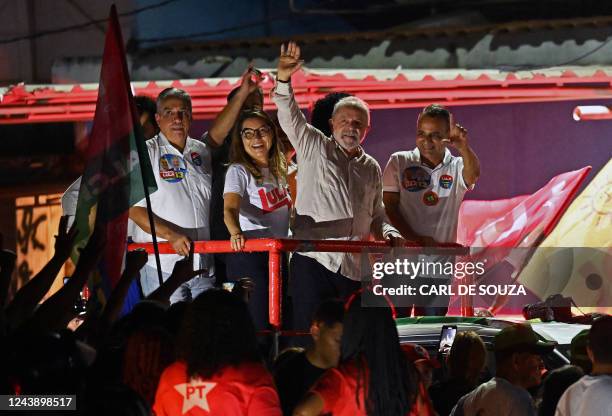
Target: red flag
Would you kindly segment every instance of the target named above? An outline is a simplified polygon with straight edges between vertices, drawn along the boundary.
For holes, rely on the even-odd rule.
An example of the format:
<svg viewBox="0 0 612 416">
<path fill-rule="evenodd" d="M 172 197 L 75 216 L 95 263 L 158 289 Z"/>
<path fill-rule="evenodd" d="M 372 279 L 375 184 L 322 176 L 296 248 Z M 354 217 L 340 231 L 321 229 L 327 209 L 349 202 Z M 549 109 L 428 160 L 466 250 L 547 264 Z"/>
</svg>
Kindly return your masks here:
<svg viewBox="0 0 612 416">
<path fill-rule="evenodd" d="M 591 168 L 590 166 L 576 171 L 561 174 L 553 178 L 542 188 L 530 195 L 520 196 L 509 199 L 490 201 L 477 201 L 469 200 L 462 203 L 459 215 L 458 234 L 458 243 L 466 246 L 477 247 L 517 247 L 529 235 L 537 230 L 544 236 L 548 235 L 566 208 Z"/>
<path fill-rule="evenodd" d="M 458 236 L 458 243 L 471 247 L 471 255 L 469 259 L 463 259 L 474 263 L 479 262 L 484 263 L 486 272 L 482 275 L 475 277 L 476 283 L 501 283 L 511 283 L 518 275 L 533 252 L 531 248 L 537 247 L 542 240 L 550 233 L 567 207 L 591 168 L 589 166 L 578 170 L 561 174 L 553 178 L 543 187 L 531 195 L 520 196 L 509 199 L 490 201 L 476 201 L 470 200 L 463 202 L 459 213 Z M 490 305 L 492 298 L 483 303 Z M 509 276 L 512 281 L 506 281 Z"/>
<path fill-rule="evenodd" d="M 123 259 L 126 249 L 128 208 L 145 197 L 144 182 L 151 193 L 156 187 L 132 95 L 121 33 L 115 6 L 111 9 L 102 62 L 98 96 L 92 130 L 89 140 L 86 156 L 86 167 L 80 188 L 75 221 L 79 232 L 73 258 L 78 256 L 77 248 L 84 246 L 95 225 L 104 228 L 107 242 L 104 255 L 92 282 L 93 294 L 102 303 L 121 276 Z"/>
</svg>

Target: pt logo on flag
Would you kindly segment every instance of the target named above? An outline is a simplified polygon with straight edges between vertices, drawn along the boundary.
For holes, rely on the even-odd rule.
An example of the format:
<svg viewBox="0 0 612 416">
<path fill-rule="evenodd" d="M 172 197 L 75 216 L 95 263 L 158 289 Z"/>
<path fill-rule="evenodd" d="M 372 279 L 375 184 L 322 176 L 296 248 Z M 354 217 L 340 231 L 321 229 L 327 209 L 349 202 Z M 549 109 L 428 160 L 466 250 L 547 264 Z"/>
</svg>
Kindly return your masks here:
<svg viewBox="0 0 612 416">
<path fill-rule="evenodd" d="M 186 383 L 175 385 L 175 389 L 183 398 L 182 414 L 185 414 L 194 407 L 198 407 L 210 413 L 210 410 L 207 395 L 213 390 L 217 383 L 211 382 L 204 382 L 197 380 L 193 380 L 189 383 Z"/>
</svg>

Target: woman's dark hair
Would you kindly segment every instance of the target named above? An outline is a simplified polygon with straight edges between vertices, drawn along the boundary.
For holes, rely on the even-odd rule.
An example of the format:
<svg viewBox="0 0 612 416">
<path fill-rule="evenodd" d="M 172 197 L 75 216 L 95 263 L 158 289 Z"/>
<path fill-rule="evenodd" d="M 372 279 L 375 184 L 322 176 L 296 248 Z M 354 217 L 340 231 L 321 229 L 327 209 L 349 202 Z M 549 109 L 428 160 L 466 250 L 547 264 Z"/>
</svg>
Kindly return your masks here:
<svg viewBox="0 0 612 416">
<path fill-rule="evenodd" d="M 232 134 L 232 140 L 230 150 L 230 162 L 243 165 L 253 176 L 259 182 L 263 177 L 261 171 L 256 165 L 250 156 L 246 152 L 241 135 L 244 121 L 248 119 L 255 118 L 263 120 L 272 132 L 272 145 L 269 151 L 269 166 L 270 172 L 276 179 L 282 185 L 286 184 L 287 168 L 287 162 L 283 153 L 283 148 L 276 129 L 276 126 L 272 120 L 264 111 L 257 109 L 243 111 L 235 125 Z"/>
<path fill-rule="evenodd" d="M 332 115 L 335 104 L 343 98 L 351 96 L 352 95 L 344 92 L 333 92 L 328 94 L 324 97 L 316 101 L 311 112 L 311 125 L 318 129 L 326 135 L 324 136 L 330 137 L 332 133 L 329 125 L 329 121 L 332 117 Z"/>
<path fill-rule="evenodd" d="M 542 395 L 538 414 L 541 416 L 554 416 L 557 405 L 561 397 L 568 387 L 580 379 L 585 374 L 580 367 L 572 365 L 566 365 L 550 372 L 545 379 L 542 385 L 541 391 Z"/>
<path fill-rule="evenodd" d="M 486 348 L 482 340 L 478 334 L 473 331 L 471 331 L 457 333 L 450 351 L 447 362 L 451 378 L 457 378 L 462 380 L 471 385 L 477 384 L 480 375 L 480 371 L 474 371 L 473 366 L 474 354 L 478 354 L 483 364 L 486 358 Z"/>
<path fill-rule="evenodd" d="M 234 366 L 247 362 L 256 362 L 260 361 L 254 325 L 247 306 L 244 302 L 234 295 L 224 290 L 216 289 L 210 289 L 199 295 L 189 307 L 182 331 L 179 352 L 180 357 L 186 361 L 188 378 L 196 377 L 209 378 L 226 366 Z"/>
<path fill-rule="evenodd" d="M 357 381 L 356 400 L 359 405 L 359 395 L 364 394 L 367 415 L 387 416 L 408 414 L 416 397 L 417 383 L 416 375 L 401 350 L 396 326 L 389 307 L 361 307 L 361 296 L 357 296 L 352 301 L 344 318 L 343 332 L 341 348 L 341 363 L 352 361 L 357 366 L 358 374 Z"/>
</svg>

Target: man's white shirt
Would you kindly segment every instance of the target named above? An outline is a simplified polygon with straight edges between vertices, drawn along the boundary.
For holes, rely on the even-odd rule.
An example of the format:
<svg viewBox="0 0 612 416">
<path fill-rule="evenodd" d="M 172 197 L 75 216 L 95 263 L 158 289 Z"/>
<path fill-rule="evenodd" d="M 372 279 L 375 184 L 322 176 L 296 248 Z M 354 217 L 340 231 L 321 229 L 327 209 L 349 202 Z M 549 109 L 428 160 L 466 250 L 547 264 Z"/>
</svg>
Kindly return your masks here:
<svg viewBox="0 0 612 416">
<path fill-rule="evenodd" d="M 188 136 L 182 153 L 171 144 L 163 134 L 159 134 L 146 142 L 147 147 L 158 189 L 150 195 L 152 210 L 157 216 L 178 226 L 180 231 L 194 241 L 210 239 L 209 221 L 212 177 L 211 156 L 207 145 Z M 166 273 L 171 273 L 176 261 L 184 258 L 176 254 L 160 256 L 162 271 Z M 209 255 L 195 255 L 194 260 L 194 269 L 207 268 L 212 276 L 212 262 Z M 152 236 L 142 231 L 135 242 L 152 242 Z M 154 256 L 149 256 L 148 266 L 156 268 Z M 146 207 L 146 202 L 143 198 L 136 206 Z"/>
</svg>

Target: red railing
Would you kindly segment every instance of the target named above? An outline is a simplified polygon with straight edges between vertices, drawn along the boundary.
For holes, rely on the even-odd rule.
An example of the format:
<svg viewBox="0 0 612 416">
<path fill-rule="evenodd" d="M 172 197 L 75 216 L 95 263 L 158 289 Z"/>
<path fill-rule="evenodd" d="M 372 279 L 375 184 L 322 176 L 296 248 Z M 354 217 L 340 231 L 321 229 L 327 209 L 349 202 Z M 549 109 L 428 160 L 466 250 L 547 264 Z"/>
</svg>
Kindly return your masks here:
<svg viewBox="0 0 612 416">
<path fill-rule="evenodd" d="M 283 239 L 250 239 L 245 242 L 244 252 L 269 252 L 269 322 L 275 331 L 280 331 L 282 320 L 281 314 L 282 300 L 281 253 L 289 251 L 298 252 L 361 252 L 368 249 L 377 252 L 384 252 L 393 248 L 387 241 L 355 241 L 333 240 L 305 240 Z M 229 241 L 195 241 L 194 252 L 199 253 L 234 253 Z M 442 244 L 435 248 L 436 254 L 467 255 L 468 249 L 456 244 Z M 159 242 L 159 254 L 174 254 L 175 252 L 169 242 Z M 152 243 L 131 243 L 128 249 L 144 248 L 149 254 L 154 252 Z M 464 316 L 471 316 L 471 302 L 462 300 L 461 310 Z M 406 243 L 403 249 L 422 253 L 424 248 L 418 245 Z"/>
</svg>

